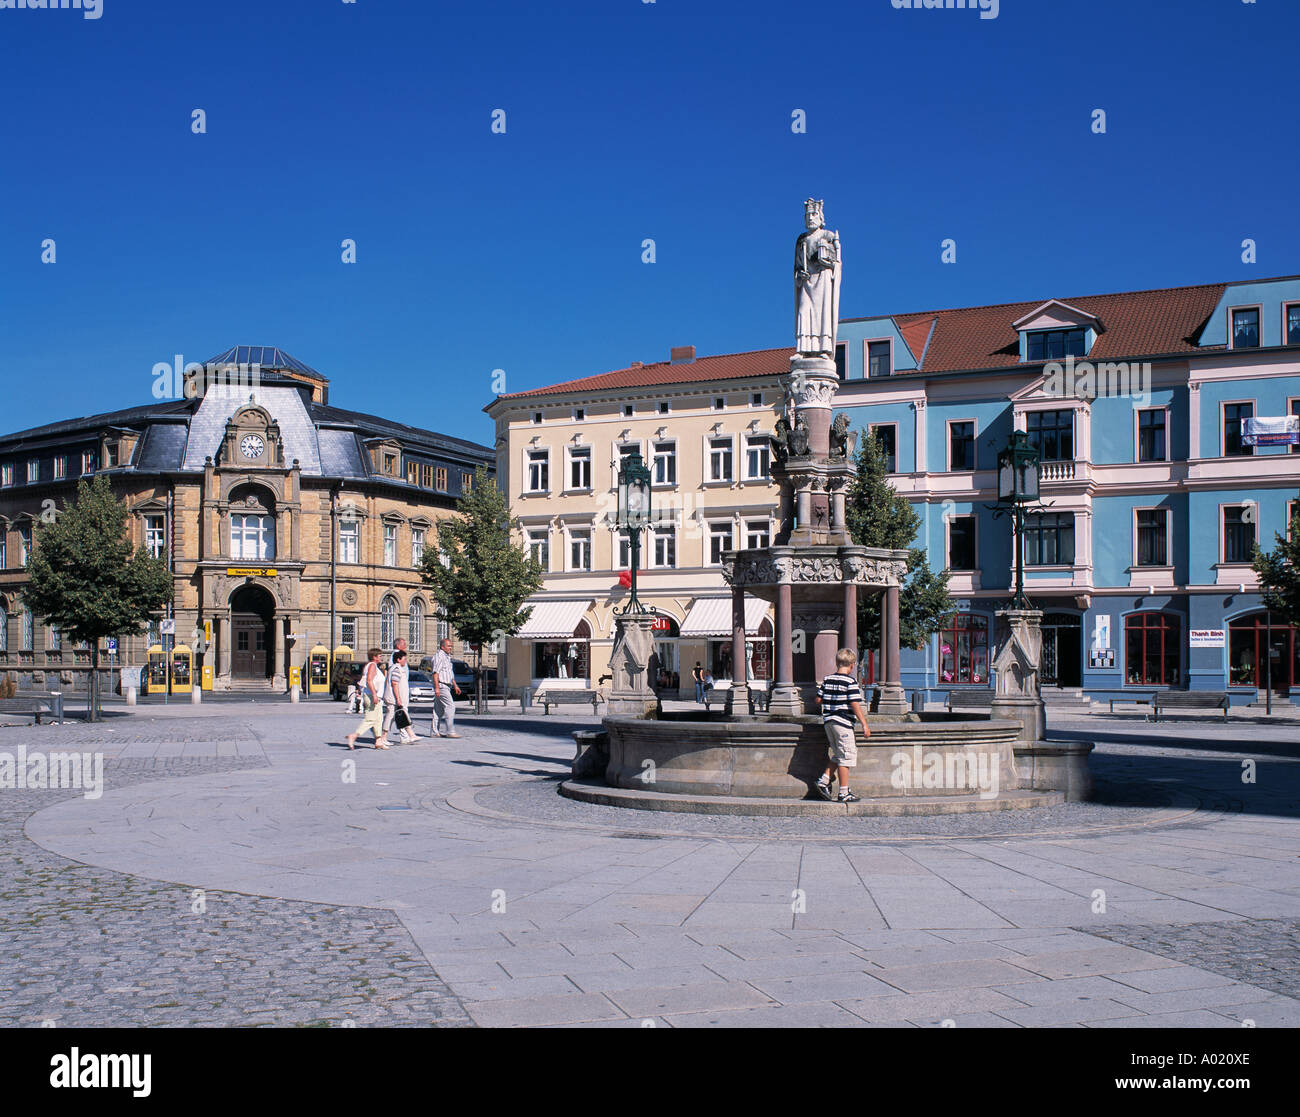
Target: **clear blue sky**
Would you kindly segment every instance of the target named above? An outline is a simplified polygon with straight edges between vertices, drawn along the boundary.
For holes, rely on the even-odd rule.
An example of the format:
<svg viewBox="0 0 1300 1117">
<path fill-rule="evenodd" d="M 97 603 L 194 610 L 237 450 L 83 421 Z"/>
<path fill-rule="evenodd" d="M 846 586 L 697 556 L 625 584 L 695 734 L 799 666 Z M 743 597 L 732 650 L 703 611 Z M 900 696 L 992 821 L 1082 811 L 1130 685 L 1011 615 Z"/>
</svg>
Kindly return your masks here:
<svg viewBox="0 0 1300 1117">
<path fill-rule="evenodd" d="M 804 3 L 769 0 L 476 0 L 472 3 L 315 0 L 104 0 L 100 20 L 72 11 L 0 10 L 0 330 L 5 430 L 149 401 L 155 362 L 206 359 L 234 344 L 277 345 L 331 377 L 333 402 L 490 443 L 492 369 L 505 369 L 508 392 L 667 356 L 670 345 L 695 344 L 702 355 L 792 344 L 791 258 L 806 195 L 820 196 L 845 245 L 845 317 L 1300 273 L 1295 114 L 1300 7 L 1295 0 L 1002 0 L 997 20 L 966 11 L 895 11 L 888 0 Z M 957 265 L 939 262 L 944 237 L 958 241 Z M 1240 242 L 1258 240 L 1258 264 L 1242 264 Z M 340 263 L 342 239 L 356 239 L 358 263 Z M 1107 111 L 1107 134 L 1091 133 L 1092 109 Z M 657 264 L 641 263 L 642 239 L 657 241 Z M 41 264 L 41 241 L 56 240 L 57 264 Z M 191 133 L 192 109 L 206 110 L 207 134 Z M 791 133 L 792 110 L 807 111 L 807 134 Z M 508 113 L 504 136 L 489 129 L 496 108 Z"/>
</svg>

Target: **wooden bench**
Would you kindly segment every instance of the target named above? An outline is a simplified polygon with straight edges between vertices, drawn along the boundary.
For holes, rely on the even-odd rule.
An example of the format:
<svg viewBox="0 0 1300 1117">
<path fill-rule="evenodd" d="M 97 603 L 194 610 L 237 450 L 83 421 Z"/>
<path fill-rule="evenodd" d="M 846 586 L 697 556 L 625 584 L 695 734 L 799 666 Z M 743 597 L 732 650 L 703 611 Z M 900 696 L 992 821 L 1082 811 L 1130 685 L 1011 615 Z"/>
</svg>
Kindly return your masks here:
<svg viewBox="0 0 1300 1117">
<path fill-rule="evenodd" d="M 1152 698 L 1153 721 L 1159 722 L 1161 710 L 1189 710 L 1222 709 L 1225 722 L 1228 718 L 1229 700 L 1227 692 L 1201 691 L 1171 691 L 1169 692 L 1157 692 Z"/>
<path fill-rule="evenodd" d="M 534 699 L 542 702 L 545 714 L 549 716 L 549 710 L 552 705 L 574 705 L 591 703 L 595 715 L 598 711 L 598 703 L 602 700 L 598 691 L 586 689 L 565 689 L 543 690 L 534 695 Z"/>
<path fill-rule="evenodd" d="M 1116 702 L 1127 703 L 1129 704 L 1151 706 L 1153 695 L 1139 696 L 1136 695 L 1110 699 L 1110 712 L 1114 713 L 1114 707 Z"/>
<path fill-rule="evenodd" d="M 63 706 L 63 695 L 59 693 L 40 698 L 32 697 L 18 697 L 7 699 L 0 699 L 0 714 L 18 714 L 33 717 L 36 724 L 41 724 L 42 717 L 48 715 L 56 719 L 60 725 L 64 723 Z"/>
<path fill-rule="evenodd" d="M 953 712 L 955 708 L 990 710 L 995 696 L 994 691 L 990 688 L 978 688 L 969 690 L 950 690 L 947 695 L 946 708 L 949 713 Z"/>
</svg>

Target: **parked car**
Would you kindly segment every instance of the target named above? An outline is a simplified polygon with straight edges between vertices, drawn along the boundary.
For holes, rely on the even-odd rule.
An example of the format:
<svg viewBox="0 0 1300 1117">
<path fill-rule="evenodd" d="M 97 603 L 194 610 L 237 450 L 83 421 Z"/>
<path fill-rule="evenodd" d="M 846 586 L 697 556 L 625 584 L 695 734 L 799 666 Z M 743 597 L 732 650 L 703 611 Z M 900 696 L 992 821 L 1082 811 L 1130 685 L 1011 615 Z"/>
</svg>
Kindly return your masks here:
<svg viewBox="0 0 1300 1117">
<path fill-rule="evenodd" d="M 466 660 L 453 659 L 452 663 L 455 682 L 461 689 L 463 698 L 472 698 L 476 692 L 475 674 L 473 669 Z M 485 693 L 496 693 L 497 673 L 495 668 L 483 668 Z"/>
<path fill-rule="evenodd" d="M 433 702 L 435 695 L 435 690 L 432 675 L 424 670 L 411 670 L 408 676 L 411 702 Z"/>
</svg>

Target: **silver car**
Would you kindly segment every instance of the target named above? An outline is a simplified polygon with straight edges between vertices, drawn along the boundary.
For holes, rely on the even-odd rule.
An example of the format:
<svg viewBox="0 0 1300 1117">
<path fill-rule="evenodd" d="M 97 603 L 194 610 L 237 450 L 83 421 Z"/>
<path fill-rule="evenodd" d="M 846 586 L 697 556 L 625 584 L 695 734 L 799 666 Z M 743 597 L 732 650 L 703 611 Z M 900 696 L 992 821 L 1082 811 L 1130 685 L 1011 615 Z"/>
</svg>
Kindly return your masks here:
<svg viewBox="0 0 1300 1117">
<path fill-rule="evenodd" d="M 432 703 L 435 696 L 433 677 L 428 673 L 423 671 L 411 670 L 408 677 L 411 703 L 424 702 Z"/>
</svg>

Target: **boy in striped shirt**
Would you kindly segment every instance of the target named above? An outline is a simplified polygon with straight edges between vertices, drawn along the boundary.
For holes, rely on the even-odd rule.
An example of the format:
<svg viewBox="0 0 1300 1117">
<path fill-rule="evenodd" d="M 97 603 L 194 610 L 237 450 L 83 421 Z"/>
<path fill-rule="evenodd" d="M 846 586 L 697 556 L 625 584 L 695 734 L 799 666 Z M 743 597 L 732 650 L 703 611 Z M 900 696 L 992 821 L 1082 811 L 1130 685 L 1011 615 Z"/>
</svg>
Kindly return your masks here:
<svg viewBox="0 0 1300 1117">
<path fill-rule="evenodd" d="M 830 763 L 817 782 L 817 791 L 824 800 L 832 801 L 831 780 L 838 773 L 839 786 L 838 803 L 850 803 L 860 801 L 849 787 L 849 769 L 856 766 L 857 755 L 854 726 L 854 718 L 861 724 L 864 737 L 871 737 L 863 706 L 863 696 L 855 675 L 857 656 L 853 650 L 845 648 L 836 653 L 837 671 L 824 679 L 818 689 L 818 698 L 828 739 Z"/>
</svg>

